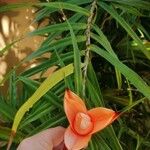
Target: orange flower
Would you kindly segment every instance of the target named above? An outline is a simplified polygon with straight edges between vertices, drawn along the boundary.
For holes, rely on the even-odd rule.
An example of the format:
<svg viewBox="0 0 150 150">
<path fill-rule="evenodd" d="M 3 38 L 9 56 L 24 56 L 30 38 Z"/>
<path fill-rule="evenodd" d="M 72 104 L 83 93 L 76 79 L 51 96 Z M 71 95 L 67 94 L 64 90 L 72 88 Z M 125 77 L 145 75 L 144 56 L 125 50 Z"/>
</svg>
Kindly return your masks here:
<svg viewBox="0 0 150 150">
<path fill-rule="evenodd" d="M 116 119 L 117 119 L 119 115 L 120 114 L 110 109 L 105 108 L 101 107 L 93 108 L 95 109 L 87 110 L 87 109 L 84 103 L 80 97 L 79 97 L 74 93 L 68 89 L 69 90 L 66 90 L 64 98 L 64 109 L 67 117 L 70 124 L 69 126 L 66 130 L 64 137 L 64 141 L 67 148 L 67 149 L 72 150 L 79 150 L 87 146 L 90 139 L 93 133 L 97 132 L 101 130 L 110 124 Z"/>
</svg>

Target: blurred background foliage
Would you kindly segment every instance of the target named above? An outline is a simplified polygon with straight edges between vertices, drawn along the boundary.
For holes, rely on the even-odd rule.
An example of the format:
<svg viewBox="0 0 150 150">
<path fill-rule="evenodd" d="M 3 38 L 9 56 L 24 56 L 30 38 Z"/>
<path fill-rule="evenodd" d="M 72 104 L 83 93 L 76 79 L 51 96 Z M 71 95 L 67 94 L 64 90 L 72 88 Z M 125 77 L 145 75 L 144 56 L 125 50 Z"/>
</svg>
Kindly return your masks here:
<svg viewBox="0 0 150 150">
<path fill-rule="evenodd" d="M 0 143 L 1 149 L 5 149 L 10 136 L 11 130 L 15 115 L 20 109 L 24 111 L 25 115 L 23 114 L 17 131 L 11 149 L 15 149 L 20 141 L 25 138 L 45 129 L 61 125 L 66 127 L 68 124 L 63 108 L 63 99 L 65 88 L 69 88 L 83 98 L 89 108 L 104 106 L 120 112 L 124 112 L 120 118 L 113 125 L 94 135 L 87 149 L 94 150 L 127 150 L 150 150 L 150 70 L 150 2 L 147 0 L 107 0 L 54 0 L 49 2 L 42 0 L 41 3 L 15 4 L 6 5 L 0 7 L 0 12 L 8 11 L 14 9 L 25 7 L 35 7 L 39 10 L 36 12 L 35 21 L 40 25 L 46 18 L 50 22 L 45 27 L 39 28 L 30 33 L 27 33 L 24 38 L 37 35 L 46 37 L 39 48 L 29 55 L 14 67 L 5 77 L 1 82 L 1 86 L 8 82 L 7 95 L 0 93 Z M 58 83 L 58 78 L 56 77 L 46 81 L 44 85 L 43 82 L 47 77 L 43 76 L 48 69 L 55 66 L 55 69 L 58 70 L 72 63 L 74 64 L 74 73 L 68 73 L 71 75 L 64 76 Z M 38 64 L 32 68 L 25 70 L 18 74 L 17 69 L 27 62 L 34 60 L 38 60 Z M 2 50 L 1 56 L 15 43 L 12 43 Z M 28 103 L 27 108 L 21 107 L 26 101 L 33 101 L 33 106 Z M 39 90 L 40 98 L 36 90 L 43 85 L 43 91 Z M 29 99 L 34 92 L 36 96 Z M 55 83 L 50 87 L 53 79 Z M 34 76 L 40 74 L 37 78 Z"/>
</svg>

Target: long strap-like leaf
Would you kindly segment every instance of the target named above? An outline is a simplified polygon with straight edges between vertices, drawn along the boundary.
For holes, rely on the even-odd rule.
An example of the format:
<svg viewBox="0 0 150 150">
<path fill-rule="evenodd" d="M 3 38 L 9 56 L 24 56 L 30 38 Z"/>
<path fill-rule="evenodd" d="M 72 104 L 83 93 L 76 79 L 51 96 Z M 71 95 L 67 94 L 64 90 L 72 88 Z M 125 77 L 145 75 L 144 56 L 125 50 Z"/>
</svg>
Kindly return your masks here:
<svg viewBox="0 0 150 150">
<path fill-rule="evenodd" d="M 103 57 L 113 65 L 128 79 L 142 94 L 149 99 L 150 99 L 150 88 L 142 78 L 136 73 L 131 69 L 125 65 L 120 61 L 114 57 L 106 51 L 100 48 L 95 45 L 91 45 L 91 50 L 96 53 Z"/>
<path fill-rule="evenodd" d="M 16 132 L 16 131 L 21 120 L 24 115 L 38 100 L 49 90 L 66 77 L 73 73 L 73 64 L 70 64 L 62 68 L 55 72 L 46 79 L 35 92 L 20 108 L 17 112 L 15 116 L 14 121 L 12 128 L 12 130 L 15 134 Z"/>
</svg>

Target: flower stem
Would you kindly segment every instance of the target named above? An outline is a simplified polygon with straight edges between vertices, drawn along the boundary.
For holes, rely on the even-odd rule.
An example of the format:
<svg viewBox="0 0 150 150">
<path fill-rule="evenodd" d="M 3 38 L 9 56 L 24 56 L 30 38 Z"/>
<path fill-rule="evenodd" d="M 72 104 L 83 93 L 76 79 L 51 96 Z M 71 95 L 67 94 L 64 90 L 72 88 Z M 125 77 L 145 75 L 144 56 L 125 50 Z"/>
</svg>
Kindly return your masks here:
<svg viewBox="0 0 150 150">
<path fill-rule="evenodd" d="M 87 70 L 90 59 L 90 51 L 91 37 L 90 38 L 91 34 L 91 28 L 94 15 L 94 12 L 96 8 L 96 0 L 94 0 L 91 6 L 90 13 L 90 14 L 87 21 L 87 28 L 85 32 L 87 40 L 86 38 L 86 45 L 85 56 L 84 63 L 85 65 L 83 69 L 83 97 L 85 97 L 85 86 L 86 84 Z"/>
</svg>

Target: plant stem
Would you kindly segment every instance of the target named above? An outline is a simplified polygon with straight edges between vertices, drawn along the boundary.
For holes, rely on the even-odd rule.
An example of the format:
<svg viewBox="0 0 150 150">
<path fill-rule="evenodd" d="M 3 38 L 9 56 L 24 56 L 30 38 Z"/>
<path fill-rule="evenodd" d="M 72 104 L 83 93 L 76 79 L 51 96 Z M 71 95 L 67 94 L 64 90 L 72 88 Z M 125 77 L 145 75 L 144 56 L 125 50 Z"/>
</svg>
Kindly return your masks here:
<svg viewBox="0 0 150 150">
<path fill-rule="evenodd" d="M 94 15 L 94 11 L 96 8 L 96 0 L 94 0 L 91 7 L 90 12 L 90 14 L 87 21 L 87 28 L 85 33 L 86 35 L 86 39 L 87 37 L 86 41 L 86 45 L 85 56 L 84 63 L 85 65 L 83 69 L 83 97 L 85 97 L 85 87 L 87 74 L 87 70 L 90 58 L 90 51 L 91 37 L 91 30 L 92 22 Z"/>
</svg>

